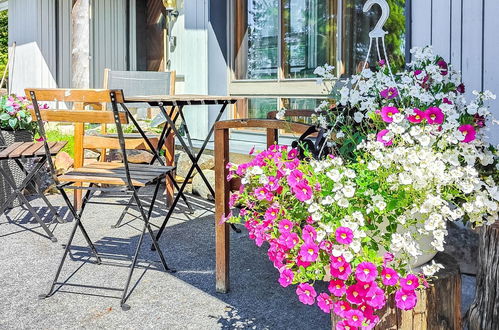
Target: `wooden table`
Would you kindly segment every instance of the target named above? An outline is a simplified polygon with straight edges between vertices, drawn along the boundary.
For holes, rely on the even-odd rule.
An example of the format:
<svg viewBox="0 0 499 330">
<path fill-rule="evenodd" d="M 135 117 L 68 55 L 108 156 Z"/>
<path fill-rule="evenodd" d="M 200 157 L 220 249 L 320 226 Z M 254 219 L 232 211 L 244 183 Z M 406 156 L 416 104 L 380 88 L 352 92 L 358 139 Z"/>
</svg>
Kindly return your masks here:
<svg viewBox="0 0 499 330">
<path fill-rule="evenodd" d="M 167 122 L 160 136 L 158 145 L 161 146 L 166 142 L 167 148 L 167 161 L 173 164 L 174 154 L 174 137 L 176 137 L 193 164 L 179 190 L 157 234 L 157 239 L 159 239 L 178 202 L 181 195 L 193 173 L 194 169 L 197 169 L 199 174 L 207 186 L 213 196 L 215 196 L 215 192 L 199 167 L 198 162 L 214 132 L 214 124 L 220 120 L 228 105 L 243 101 L 244 98 L 229 96 L 189 95 L 178 95 L 127 96 L 125 96 L 124 103 L 146 103 L 152 107 L 158 107 L 165 118 Z M 221 107 L 214 122 L 211 126 L 209 132 L 204 141 L 198 153 L 195 156 L 194 153 L 189 131 L 184 115 L 184 107 L 191 105 L 220 105 Z M 184 123 L 186 136 L 189 142 L 189 147 L 183 138 L 179 133 L 175 125 L 176 121 L 179 116 Z M 167 111 L 166 107 L 171 108 Z"/>
</svg>

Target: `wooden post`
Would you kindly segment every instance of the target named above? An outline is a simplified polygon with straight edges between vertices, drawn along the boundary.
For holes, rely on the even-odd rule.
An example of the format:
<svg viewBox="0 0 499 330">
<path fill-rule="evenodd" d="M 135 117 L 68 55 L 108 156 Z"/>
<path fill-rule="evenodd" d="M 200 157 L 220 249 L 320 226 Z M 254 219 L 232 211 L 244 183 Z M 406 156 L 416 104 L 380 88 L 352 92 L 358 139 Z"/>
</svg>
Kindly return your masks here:
<svg viewBox="0 0 499 330">
<path fill-rule="evenodd" d="M 225 223 L 221 224 L 220 221 L 229 211 L 229 185 L 227 181 L 228 170 L 225 168 L 229 160 L 229 138 L 228 129 L 219 129 L 215 128 L 215 216 L 215 233 L 216 255 L 216 292 L 227 293 L 229 289 L 229 225 Z"/>
<path fill-rule="evenodd" d="M 90 59 L 89 55 L 90 43 L 90 7 L 89 0 L 73 0 L 72 10 L 71 14 L 72 24 L 72 88 L 89 88 L 90 84 Z M 83 161 L 84 155 L 79 153 L 83 153 L 83 145 L 84 123 L 79 123 L 75 125 L 75 159 L 74 168 L 79 167 L 83 165 Z M 74 190 L 74 204 L 77 209 L 80 207 L 82 198 L 82 190 Z"/>
<path fill-rule="evenodd" d="M 462 329 L 460 308 L 461 304 L 461 277 L 459 267 L 455 259 L 448 255 L 440 252 L 435 258 L 435 262 L 443 264 L 445 268 L 435 275 L 439 277 L 432 283 L 430 288 L 417 292 L 418 301 L 414 309 L 409 311 L 403 311 L 396 308 L 394 298 L 395 297 L 391 297 L 384 309 L 380 310 L 377 314 L 380 318 L 380 323 L 374 328 L 377 330 L 397 329 L 408 330 L 429 330 L 436 329 L 447 330 Z M 332 329 L 336 329 L 336 323 L 341 320 L 331 311 Z"/>
<path fill-rule="evenodd" d="M 499 325 L 499 221 L 496 221 L 493 225 L 480 228 L 478 263 L 478 267 L 475 298 L 466 316 L 465 322 L 470 330 L 481 329 L 497 329 Z"/>
</svg>

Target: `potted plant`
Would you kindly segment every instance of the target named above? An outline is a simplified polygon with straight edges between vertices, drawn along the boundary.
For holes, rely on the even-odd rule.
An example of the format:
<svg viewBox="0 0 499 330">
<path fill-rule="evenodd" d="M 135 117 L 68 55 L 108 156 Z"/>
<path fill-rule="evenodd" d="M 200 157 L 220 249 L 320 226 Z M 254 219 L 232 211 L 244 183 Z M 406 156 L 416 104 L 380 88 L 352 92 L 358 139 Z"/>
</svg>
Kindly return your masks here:
<svg viewBox="0 0 499 330">
<path fill-rule="evenodd" d="M 280 273 L 278 281 L 284 287 L 295 284 L 299 301 L 309 305 L 317 304 L 325 313 L 332 311 L 344 320 L 337 325 L 338 329 L 371 329 L 380 321 L 377 312 L 386 305 L 388 297 L 394 296 L 396 308 L 407 310 L 413 309 L 417 301 L 416 290 L 424 289 L 431 278 L 442 266 L 430 260 L 437 251 L 443 251 L 447 221 L 462 221 L 474 227 L 495 222 L 499 209 L 498 170 L 498 151 L 485 141 L 487 126 L 492 124 L 487 102 L 496 98 L 491 92 L 474 92 L 475 99 L 467 103 L 459 74 L 429 47 L 412 49 L 414 60 L 406 70 L 393 75 L 385 62 L 381 61 L 374 70 L 366 69 L 352 78 L 337 92 L 331 92 L 332 98 L 317 108 L 318 112 L 327 112 L 316 117 L 317 124 L 329 128 L 335 152 L 321 159 L 299 159 L 297 149 L 277 145 L 257 154 L 250 163 L 230 166 L 229 179 L 239 176 L 244 187 L 230 198 L 231 203 L 244 206 L 238 215 L 229 215 L 225 220 L 235 223 L 243 223 L 258 246 L 268 243 L 268 256 Z M 329 283 L 327 292 L 317 292 L 313 284 L 325 280 Z M 315 70 L 323 78 L 331 75 L 331 66 Z M 414 267 L 423 264 L 422 272 L 415 272 Z"/>
<path fill-rule="evenodd" d="M 32 104 L 25 96 L 10 95 L 5 95 L 0 97 L 0 145 L 6 147 L 16 142 L 29 142 L 33 140 L 37 127 L 36 121 L 34 121 L 31 115 Z M 20 184 L 24 178 L 24 174 L 14 161 L 2 161 L 0 164 L 5 172 L 11 174 L 16 184 Z M 2 206 L 6 196 L 12 193 L 12 189 L 9 185 L 2 181 L 0 184 L 0 203 Z M 19 205 L 17 199 L 10 207 Z"/>
</svg>

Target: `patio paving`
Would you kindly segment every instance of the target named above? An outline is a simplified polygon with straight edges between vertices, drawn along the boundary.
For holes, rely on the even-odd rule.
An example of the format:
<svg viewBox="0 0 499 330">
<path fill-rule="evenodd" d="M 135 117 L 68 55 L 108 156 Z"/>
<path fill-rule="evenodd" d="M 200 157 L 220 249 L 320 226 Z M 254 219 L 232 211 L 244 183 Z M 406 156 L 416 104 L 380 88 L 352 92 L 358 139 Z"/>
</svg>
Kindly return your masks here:
<svg viewBox="0 0 499 330">
<path fill-rule="evenodd" d="M 72 227 L 71 223 L 58 225 L 54 233 L 59 240 L 56 244 L 30 230 L 41 231 L 26 211 L 16 208 L 0 218 L 0 329 L 27 329 L 118 328 L 122 329 L 145 328 L 184 329 L 330 329 L 330 318 L 316 307 L 305 306 L 299 302 L 292 287 L 282 288 L 277 282 L 278 273 L 267 258 L 265 249 L 257 247 L 242 233 L 231 232 L 231 292 L 227 294 L 216 294 L 214 282 L 214 227 L 213 204 L 193 197 L 197 212 L 193 215 L 177 212 L 171 220 L 160 242 L 170 267 L 177 269 L 177 273 L 169 274 L 160 271 L 158 262 L 141 262 L 141 268 L 135 271 L 132 285 L 137 284 L 127 302 L 132 309 L 124 313 L 119 306 L 119 292 L 66 286 L 49 299 L 37 300 L 38 295 L 48 290 L 63 252 L 62 248 Z M 77 232 L 72 255 L 73 260 L 68 260 L 60 278 L 71 283 L 120 288 L 124 285 L 128 269 L 124 267 L 132 257 L 140 232 L 140 221 L 131 219 L 119 229 L 111 229 L 123 208 L 119 206 L 89 205 L 84 214 L 84 224 L 98 250 L 103 253 L 105 262 L 111 260 L 122 266 L 96 265 L 86 261 L 91 259 L 83 237 Z M 465 277 L 462 300 L 468 305 L 473 294 L 474 278 Z M 143 259 L 158 261 L 158 255 L 148 249 L 151 241 L 148 237 L 140 253 Z M 54 194 L 48 198 L 56 206 L 64 205 L 60 196 Z M 160 224 L 165 213 L 153 213 L 153 223 Z M 42 213 L 47 211 L 38 199 L 32 203 Z M 70 221 L 67 208 L 59 207 L 61 214 Z"/>
</svg>

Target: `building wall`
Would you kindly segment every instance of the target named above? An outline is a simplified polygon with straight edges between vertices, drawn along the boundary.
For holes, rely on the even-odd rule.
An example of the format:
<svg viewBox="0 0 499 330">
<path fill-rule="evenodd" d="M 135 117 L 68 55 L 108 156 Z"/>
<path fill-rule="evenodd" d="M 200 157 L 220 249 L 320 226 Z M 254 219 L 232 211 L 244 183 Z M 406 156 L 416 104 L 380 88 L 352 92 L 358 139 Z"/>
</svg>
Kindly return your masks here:
<svg viewBox="0 0 499 330">
<path fill-rule="evenodd" d="M 11 51 L 10 84 L 11 92 L 22 93 L 25 87 L 57 87 L 66 88 L 71 87 L 71 4 L 72 0 L 16 0 L 9 2 L 9 46 L 16 42 L 15 54 Z M 101 88 L 104 68 L 119 70 L 135 69 L 135 39 L 134 30 L 127 31 L 126 25 L 128 12 L 127 2 L 129 2 L 130 12 L 134 12 L 135 0 L 91 0 L 91 12 L 90 87 Z M 126 37 L 129 31 L 130 37 Z"/>
<path fill-rule="evenodd" d="M 463 79 L 467 89 L 467 95 L 470 96 L 473 90 L 490 90 L 499 95 L 499 66 L 497 62 L 497 57 L 499 53 L 499 0 L 412 0 L 412 46 L 421 46 L 432 44 L 436 52 L 452 63 L 453 67 L 462 71 Z M 499 127 L 496 125 L 491 128 L 490 139 L 495 144 L 499 143 Z M 491 103 L 495 118 L 499 118 L 499 99 Z"/>
<path fill-rule="evenodd" d="M 9 2 L 9 48 L 11 59 L 9 66 L 9 82 L 11 92 L 20 94 L 24 94 L 24 89 L 28 87 L 56 87 L 56 81 L 57 77 L 55 25 L 56 20 L 55 13 L 55 4 L 53 0 L 17 0 Z M 14 42 L 17 44 L 14 51 L 12 46 Z"/>
</svg>

